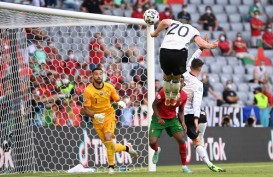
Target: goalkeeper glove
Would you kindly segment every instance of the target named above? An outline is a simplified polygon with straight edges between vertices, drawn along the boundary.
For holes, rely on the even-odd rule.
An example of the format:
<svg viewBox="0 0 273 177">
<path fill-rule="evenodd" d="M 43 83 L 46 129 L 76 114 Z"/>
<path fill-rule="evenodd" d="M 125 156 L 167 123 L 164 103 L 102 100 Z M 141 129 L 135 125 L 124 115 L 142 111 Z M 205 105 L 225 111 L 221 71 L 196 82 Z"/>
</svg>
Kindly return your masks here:
<svg viewBox="0 0 273 177">
<path fill-rule="evenodd" d="M 122 108 L 126 108 L 126 103 L 123 101 L 118 101 L 118 106 Z"/>
<path fill-rule="evenodd" d="M 102 123 L 103 123 L 105 117 L 105 113 L 101 113 L 97 114 L 94 114 L 94 118 L 97 122 Z"/>
</svg>

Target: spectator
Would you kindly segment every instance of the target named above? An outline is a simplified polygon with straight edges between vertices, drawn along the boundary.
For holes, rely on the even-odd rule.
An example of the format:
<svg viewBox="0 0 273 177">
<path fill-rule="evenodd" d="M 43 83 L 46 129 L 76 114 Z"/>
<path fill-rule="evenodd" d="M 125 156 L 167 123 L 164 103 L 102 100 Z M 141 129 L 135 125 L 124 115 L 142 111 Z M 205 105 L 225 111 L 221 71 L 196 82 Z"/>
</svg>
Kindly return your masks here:
<svg viewBox="0 0 273 177">
<path fill-rule="evenodd" d="M 219 41 L 218 45 L 220 49 L 222 55 L 225 56 L 231 56 L 232 52 L 232 43 L 231 41 L 227 39 L 226 35 L 223 33 L 219 35 Z"/>
<path fill-rule="evenodd" d="M 150 8 L 151 7 L 151 3 L 150 0 L 137 0 L 135 6 L 136 7 L 141 7 L 143 10 L 144 11 Z"/>
<path fill-rule="evenodd" d="M 267 96 L 268 100 L 268 103 L 271 108 L 273 105 L 273 99 L 272 95 L 270 91 L 269 85 L 268 84 L 264 84 L 263 87 L 263 94 Z"/>
<path fill-rule="evenodd" d="M 43 1 L 39 0 L 32 0 L 32 6 L 41 7 L 43 7 L 45 5 Z"/>
<path fill-rule="evenodd" d="M 172 11 L 170 7 L 166 7 L 165 10 L 159 13 L 159 17 L 160 21 L 166 19 L 174 19 L 174 17 Z"/>
<path fill-rule="evenodd" d="M 241 32 L 238 32 L 236 36 L 236 38 L 233 42 L 233 48 L 236 54 L 236 57 L 241 59 L 245 58 L 250 59 L 254 61 L 255 57 L 247 52 L 247 45 L 246 41 L 242 38 L 242 36 Z"/>
<path fill-rule="evenodd" d="M 116 38 L 115 41 L 114 48 L 119 52 L 119 56 L 121 56 L 121 58 L 124 57 L 125 53 L 123 49 L 124 42 L 123 42 L 121 38 Z"/>
<path fill-rule="evenodd" d="M 118 62 L 116 63 L 121 62 L 121 59 L 118 55 L 118 51 L 116 49 L 112 48 L 109 49 L 109 54 L 105 59 L 105 63 L 108 64 L 112 64 Z"/>
<path fill-rule="evenodd" d="M 262 93 L 262 88 L 260 87 L 258 87 L 254 89 L 254 100 L 253 105 L 255 105 L 259 107 L 260 111 L 260 117 L 261 125 L 265 127 L 268 127 L 269 125 L 269 114 L 270 110 L 268 108 L 267 110 L 268 104 L 268 100 L 267 96 Z"/>
<path fill-rule="evenodd" d="M 61 94 L 60 96 L 59 94 L 60 98 L 66 98 L 70 97 L 70 95 L 74 94 L 74 84 L 71 83 L 68 78 L 64 78 L 61 80 L 57 80 L 56 85 L 57 85 L 57 89 L 59 89 Z"/>
<path fill-rule="evenodd" d="M 178 13 L 177 18 L 178 19 L 184 19 L 189 23 L 187 24 L 191 24 L 191 17 L 190 13 L 188 13 L 187 5 L 185 4 L 183 5 L 182 6 L 182 11 Z"/>
<path fill-rule="evenodd" d="M 79 11 L 79 6 L 77 0 L 64 0 L 63 4 L 63 8 L 66 9 L 72 9 L 76 11 Z"/>
<path fill-rule="evenodd" d="M 47 57 L 45 51 L 44 51 L 42 46 L 39 41 L 38 43 L 37 41 L 36 48 L 37 48 L 35 52 L 34 53 L 34 62 L 39 65 L 43 63 L 46 63 L 46 59 Z"/>
<path fill-rule="evenodd" d="M 47 61 L 46 63 L 50 70 L 55 70 L 59 75 L 62 74 L 65 67 L 65 62 L 62 60 L 61 55 L 56 55 L 56 59 L 55 59 L 51 61 Z"/>
<path fill-rule="evenodd" d="M 103 0 L 103 3 L 104 9 L 111 9 L 115 8 L 115 4 L 114 0 Z"/>
<path fill-rule="evenodd" d="M 268 74 L 264 61 L 263 63 L 262 61 L 260 66 L 255 66 L 253 74 L 253 82 L 251 79 L 251 82 L 262 84 L 264 84 L 268 82 Z"/>
<path fill-rule="evenodd" d="M 231 124 L 231 118 L 228 114 L 224 114 L 226 115 L 223 115 L 221 125 L 223 127 L 232 127 Z"/>
<path fill-rule="evenodd" d="M 135 18 L 143 19 L 144 11 L 142 6 L 141 5 L 137 5 L 136 8 L 135 7 L 132 13 L 132 16 L 130 17 Z"/>
<path fill-rule="evenodd" d="M 250 116 L 247 120 L 245 126 L 246 127 L 255 127 L 255 122 L 256 120 L 254 116 Z"/>
<path fill-rule="evenodd" d="M 50 40 L 47 41 L 47 45 L 48 46 L 44 47 L 44 51 L 46 52 L 48 59 L 48 60 L 52 60 L 56 59 L 57 54 L 58 56 L 58 51 L 54 46 L 54 42 Z"/>
<path fill-rule="evenodd" d="M 104 6 L 103 0 L 84 0 L 81 6 L 81 10 L 85 12 L 99 14 L 103 14 L 104 9 L 103 8 L 103 4 Z"/>
<path fill-rule="evenodd" d="M 131 106 L 132 104 L 129 97 L 127 96 L 123 97 L 123 100 L 126 104 L 126 108 L 120 109 L 118 109 L 116 114 L 119 118 L 119 123 L 120 121 L 121 126 L 127 126 L 131 127 L 133 122 L 133 118 L 135 113 L 135 109 Z"/>
<path fill-rule="evenodd" d="M 256 15 L 252 18 L 251 18 L 250 22 L 251 28 L 251 43 L 252 47 L 256 47 L 259 46 L 260 48 L 261 43 L 262 35 L 261 37 L 262 31 L 264 28 L 264 23 L 260 18 L 260 11 L 258 10 L 256 10 L 254 14 Z"/>
<path fill-rule="evenodd" d="M 205 11 L 206 11 L 205 14 L 202 15 L 198 21 L 199 24 L 203 24 L 203 30 L 210 31 L 224 31 L 224 29 L 222 27 L 218 26 L 218 22 L 217 19 L 212 11 L 212 8 L 210 6 L 206 6 Z"/>
<path fill-rule="evenodd" d="M 263 43 L 263 48 L 266 49 L 273 49 L 273 36 L 272 27 L 271 23 L 268 23 L 266 26 L 265 32 L 264 32 L 262 37 Z"/>
<path fill-rule="evenodd" d="M 157 93 L 161 88 L 162 87 L 160 81 L 156 79 L 155 82 L 155 92 Z"/>
<path fill-rule="evenodd" d="M 246 19 L 248 22 L 252 19 L 251 18 L 255 17 L 255 11 L 257 11 L 258 10 L 259 12 L 261 7 L 262 9 L 261 5 L 260 0 L 254 0 L 253 5 L 250 6 Z"/>
<path fill-rule="evenodd" d="M 96 33 L 94 34 L 94 38 L 89 44 L 89 50 L 90 66 L 90 70 L 93 70 L 95 68 L 98 63 L 100 63 L 104 62 L 104 56 L 107 51 L 104 42 L 103 37 L 99 34 L 101 33 Z"/>
<path fill-rule="evenodd" d="M 76 73 L 78 67 L 79 68 L 80 66 L 79 61 L 78 63 L 76 56 L 75 58 L 74 51 L 72 50 L 68 50 L 67 54 L 68 58 L 65 60 L 65 64 L 64 73 L 70 77 L 68 78 L 74 77 Z"/>
<path fill-rule="evenodd" d="M 223 92 L 223 98 L 226 104 L 232 105 L 237 104 L 237 103 L 239 99 L 239 98 L 234 90 L 232 90 L 232 84 L 231 80 L 228 80 L 226 83 L 226 87 L 224 91 Z"/>
<path fill-rule="evenodd" d="M 30 40 L 37 40 L 42 41 L 40 40 L 45 40 L 49 37 L 48 36 L 47 32 L 42 30 L 41 28 L 37 27 L 35 28 L 25 28 L 25 30 L 27 34 L 27 39 Z"/>
<path fill-rule="evenodd" d="M 116 90 L 120 90 L 121 89 L 121 85 L 124 81 L 124 77 L 122 75 L 120 70 L 115 70 L 113 74 L 114 75 L 109 76 L 111 77 L 109 78 L 111 83 L 115 86 Z"/>
<path fill-rule="evenodd" d="M 136 88 L 136 83 L 134 81 L 130 81 L 129 84 L 128 90 L 127 91 L 127 95 L 130 96 L 134 93 L 134 91 Z"/>
<path fill-rule="evenodd" d="M 217 106 L 223 105 L 222 104 L 222 99 L 213 89 L 213 88 L 209 82 L 209 78 L 207 74 L 208 73 L 203 73 L 202 75 L 203 91 L 203 97 L 208 97 L 209 92 L 217 101 Z"/>
<path fill-rule="evenodd" d="M 272 63 L 270 59 L 264 55 L 264 49 L 261 47 L 259 47 L 257 51 L 257 57 L 255 59 L 254 63 L 257 67 L 257 65 L 261 65 L 262 62 L 264 62 L 266 66 L 272 66 Z"/>
<path fill-rule="evenodd" d="M 124 57 L 123 55 L 121 62 L 122 60 L 122 63 L 134 63 L 135 62 L 135 58 L 133 54 L 133 51 L 129 50 L 128 49 L 125 53 Z"/>
<path fill-rule="evenodd" d="M 132 76 L 135 82 L 139 82 L 143 85 L 145 85 L 145 84 L 147 80 L 147 69 L 145 65 L 144 57 L 140 56 L 138 59 L 138 65 L 133 68 L 130 72 L 130 76 Z"/>
</svg>

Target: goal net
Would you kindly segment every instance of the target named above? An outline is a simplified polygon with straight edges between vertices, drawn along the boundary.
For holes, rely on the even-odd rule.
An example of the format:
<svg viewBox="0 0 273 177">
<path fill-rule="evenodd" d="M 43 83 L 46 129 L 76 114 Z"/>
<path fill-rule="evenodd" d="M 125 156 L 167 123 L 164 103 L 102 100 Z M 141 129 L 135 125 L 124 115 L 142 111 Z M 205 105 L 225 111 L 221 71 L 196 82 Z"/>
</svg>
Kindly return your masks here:
<svg viewBox="0 0 273 177">
<path fill-rule="evenodd" d="M 99 139 L 93 127 L 91 120 L 80 113 L 83 101 L 82 94 L 86 86 L 92 82 L 92 76 L 90 70 L 95 67 L 101 67 L 104 72 L 104 81 L 114 85 L 122 100 L 126 102 L 128 108 L 122 109 L 116 109 L 117 125 L 115 141 L 124 144 L 131 143 L 140 154 L 140 158 L 134 159 L 126 152 L 115 154 L 116 167 L 126 168 L 132 170 L 147 169 L 149 163 L 148 132 L 149 118 L 152 114 L 150 103 L 154 97 L 154 51 L 153 40 L 147 35 L 153 27 L 147 26 L 142 19 L 135 19 L 49 9 L 4 3 L 0 2 L 0 9 L 0 96 L 0 138 L 0 173 L 68 170 L 80 164 L 87 168 L 93 168 L 97 171 L 102 171 L 107 165 L 107 159 L 105 147 Z"/>
</svg>

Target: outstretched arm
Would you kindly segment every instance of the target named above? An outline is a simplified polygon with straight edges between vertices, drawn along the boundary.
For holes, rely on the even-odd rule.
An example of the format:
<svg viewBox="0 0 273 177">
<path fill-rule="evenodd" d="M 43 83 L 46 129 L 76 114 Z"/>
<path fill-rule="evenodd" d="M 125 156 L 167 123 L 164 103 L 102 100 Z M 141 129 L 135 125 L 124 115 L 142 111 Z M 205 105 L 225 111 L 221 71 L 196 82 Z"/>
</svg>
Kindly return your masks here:
<svg viewBox="0 0 273 177">
<path fill-rule="evenodd" d="M 194 39 L 194 40 L 199 47 L 205 49 L 213 49 L 217 47 L 218 47 L 218 40 L 213 41 L 213 43 L 209 43 L 203 39 L 199 36 L 196 36 Z"/>
<path fill-rule="evenodd" d="M 150 33 L 151 35 L 151 37 L 157 37 L 161 31 L 165 30 L 166 28 L 170 26 L 171 22 L 171 19 L 165 19 L 161 21 L 158 26 L 156 30 Z"/>
</svg>

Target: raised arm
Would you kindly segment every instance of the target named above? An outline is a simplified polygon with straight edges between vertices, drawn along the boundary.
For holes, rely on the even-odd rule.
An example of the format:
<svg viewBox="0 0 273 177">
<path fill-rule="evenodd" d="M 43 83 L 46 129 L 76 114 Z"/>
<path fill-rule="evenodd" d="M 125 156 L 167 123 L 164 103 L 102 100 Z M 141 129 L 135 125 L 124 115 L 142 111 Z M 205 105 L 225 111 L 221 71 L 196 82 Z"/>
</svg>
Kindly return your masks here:
<svg viewBox="0 0 273 177">
<path fill-rule="evenodd" d="M 151 37 L 157 37 L 161 31 L 165 30 L 166 28 L 170 26 L 171 22 L 171 19 L 165 19 L 161 21 L 158 26 L 156 30 L 152 32 L 151 33 Z"/>
<path fill-rule="evenodd" d="M 217 47 L 218 47 L 218 40 L 216 40 L 211 43 L 209 43 L 203 39 L 199 36 L 196 36 L 194 39 L 195 43 L 201 48 L 206 49 L 213 49 Z"/>
</svg>

